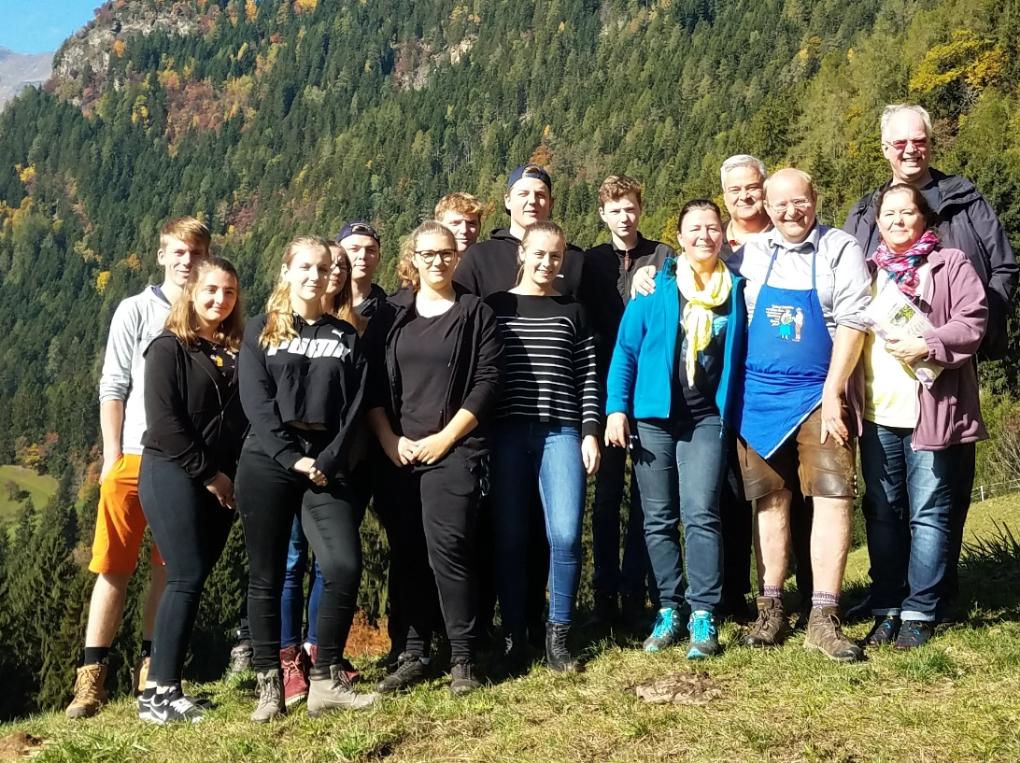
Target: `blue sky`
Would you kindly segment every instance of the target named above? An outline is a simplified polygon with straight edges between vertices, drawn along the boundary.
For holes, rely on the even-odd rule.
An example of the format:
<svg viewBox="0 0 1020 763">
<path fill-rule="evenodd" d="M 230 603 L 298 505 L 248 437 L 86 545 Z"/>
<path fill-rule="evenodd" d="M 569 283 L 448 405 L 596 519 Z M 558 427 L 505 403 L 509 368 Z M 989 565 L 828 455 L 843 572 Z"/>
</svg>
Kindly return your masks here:
<svg viewBox="0 0 1020 763">
<path fill-rule="evenodd" d="M 0 0 L 0 45 L 21 53 L 37 53 L 55 51 L 63 41 L 92 18 L 94 9 L 102 4 L 103 0 Z"/>
</svg>

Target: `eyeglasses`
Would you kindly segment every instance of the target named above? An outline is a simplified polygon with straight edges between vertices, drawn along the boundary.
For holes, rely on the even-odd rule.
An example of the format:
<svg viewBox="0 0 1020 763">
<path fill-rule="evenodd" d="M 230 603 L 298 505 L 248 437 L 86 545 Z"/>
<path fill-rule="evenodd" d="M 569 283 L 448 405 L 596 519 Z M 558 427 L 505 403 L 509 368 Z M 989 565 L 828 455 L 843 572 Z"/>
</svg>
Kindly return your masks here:
<svg viewBox="0 0 1020 763">
<path fill-rule="evenodd" d="M 886 141 L 886 145 L 892 147 L 897 153 L 903 153 L 911 144 L 915 149 L 924 150 L 928 145 L 928 137 L 917 137 L 919 138 L 897 139 L 899 140 Z"/>
<path fill-rule="evenodd" d="M 800 198 L 788 201 L 775 203 L 766 201 L 766 204 L 769 208 L 778 213 L 785 213 L 791 206 L 798 211 L 803 211 L 808 209 L 814 204 L 810 199 Z"/>
<path fill-rule="evenodd" d="M 444 262 L 450 262 L 456 255 L 456 250 L 452 249 L 446 249 L 431 251 L 432 250 L 414 251 L 415 255 L 419 256 L 425 264 L 430 265 L 434 263 L 437 257 Z"/>
</svg>

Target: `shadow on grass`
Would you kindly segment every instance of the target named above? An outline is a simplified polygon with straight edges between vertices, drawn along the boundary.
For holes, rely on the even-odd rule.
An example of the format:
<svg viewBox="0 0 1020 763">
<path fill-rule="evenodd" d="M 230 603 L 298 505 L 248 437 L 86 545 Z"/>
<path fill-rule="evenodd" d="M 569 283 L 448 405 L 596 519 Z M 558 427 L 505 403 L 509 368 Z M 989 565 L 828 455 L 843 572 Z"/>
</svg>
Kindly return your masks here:
<svg viewBox="0 0 1020 763">
<path fill-rule="evenodd" d="M 961 603 L 965 603 L 967 611 L 964 620 L 973 626 L 1005 621 L 1020 621 L 1020 588 L 1016 585 L 1020 577 L 1020 541 L 1007 525 L 995 522 L 993 534 L 964 545 L 960 568 Z"/>
</svg>

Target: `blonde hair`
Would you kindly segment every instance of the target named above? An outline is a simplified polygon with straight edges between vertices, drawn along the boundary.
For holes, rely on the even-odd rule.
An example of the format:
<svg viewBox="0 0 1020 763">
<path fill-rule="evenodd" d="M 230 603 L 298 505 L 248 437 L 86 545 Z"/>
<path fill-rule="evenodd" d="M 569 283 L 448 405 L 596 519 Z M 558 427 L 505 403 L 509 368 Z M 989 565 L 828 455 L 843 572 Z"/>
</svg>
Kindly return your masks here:
<svg viewBox="0 0 1020 763">
<path fill-rule="evenodd" d="M 199 321 L 194 304 L 195 295 L 204 274 L 211 270 L 223 271 L 233 277 L 238 291 L 237 300 L 229 316 L 219 324 L 213 340 L 234 352 L 238 352 L 243 335 L 244 323 L 239 278 L 236 270 L 232 263 L 222 257 L 210 257 L 200 261 L 191 272 L 179 298 L 174 302 L 166 321 L 165 328 L 175 335 L 180 341 L 189 346 L 195 346 L 199 339 Z"/>
<path fill-rule="evenodd" d="M 643 186 L 636 180 L 626 175 L 610 175 L 601 183 L 598 194 L 600 209 L 607 203 L 619 200 L 630 194 L 634 195 L 639 206 L 642 205 Z"/>
<path fill-rule="evenodd" d="M 488 210 L 487 205 L 473 195 L 465 192 L 453 192 L 440 199 L 434 210 L 434 217 L 438 220 L 447 212 L 456 212 L 461 214 L 478 216 L 479 224 Z"/>
<path fill-rule="evenodd" d="M 293 310 L 290 296 L 291 286 L 281 275 L 280 280 L 267 301 L 265 310 L 266 322 L 259 338 L 260 347 L 267 348 L 280 345 L 284 342 L 297 337 L 297 333 L 294 327 Z M 330 256 L 328 242 L 319 236 L 304 235 L 293 239 L 286 247 L 282 261 L 283 266 L 289 266 L 298 250 L 302 248 L 318 248 Z"/>
<path fill-rule="evenodd" d="M 160 230 L 160 248 L 162 249 L 168 246 L 171 238 L 180 240 L 199 250 L 203 256 L 208 256 L 211 242 L 211 235 L 208 227 L 202 221 L 190 216 L 172 218 L 164 224 Z"/>
<path fill-rule="evenodd" d="M 330 298 L 325 311 L 351 324 L 361 336 L 366 326 L 364 319 L 356 311 L 353 306 L 353 293 L 351 277 L 352 268 L 345 249 L 337 242 L 329 242 L 328 246 L 330 250 L 339 250 L 339 258 L 343 263 L 347 276 L 341 289 Z"/>
<path fill-rule="evenodd" d="M 531 236 L 537 234 L 543 234 L 554 235 L 559 237 L 564 246 L 564 256 L 566 253 L 566 237 L 562 228 L 556 223 L 549 221 L 539 221 L 532 224 L 524 228 L 518 251 L 518 268 L 515 286 L 520 285 L 524 274 L 524 258 L 526 243 Z"/>
<path fill-rule="evenodd" d="M 456 249 L 456 240 L 452 231 L 444 225 L 434 220 L 425 220 L 402 241 L 400 255 L 396 270 L 403 286 L 411 288 L 416 293 L 420 288 L 420 278 L 414 258 L 419 238 L 424 235 L 437 234 L 447 237 L 453 244 L 453 248 Z"/>
</svg>

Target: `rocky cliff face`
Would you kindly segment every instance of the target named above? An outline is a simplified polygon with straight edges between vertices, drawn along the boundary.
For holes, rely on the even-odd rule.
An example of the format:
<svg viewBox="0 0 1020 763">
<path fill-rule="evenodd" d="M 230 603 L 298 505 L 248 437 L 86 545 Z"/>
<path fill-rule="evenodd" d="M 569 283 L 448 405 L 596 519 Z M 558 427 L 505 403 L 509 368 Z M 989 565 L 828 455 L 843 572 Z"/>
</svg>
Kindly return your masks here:
<svg viewBox="0 0 1020 763">
<path fill-rule="evenodd" d="M 184 36 L 195 32 L 199 26 L 199 13 L 193 4 L 179 4 L 152 6 L 146 2 L 114 0 L 97 9 L 95 18 L 66 41 L 53 58 L 52 78 L 47 86 L 76 105 L 87 108 L 109 84 L 116 88 L 123 84 L 116 79 L 108 82 L 106 74 L 110 66 L 111 57 L 121 54 L 130 38 L 136 35 L 146 36 L 155 32 Z"/>
<path fill-rule="evenodd" d="M 12 98 L 26 86 L 40 86 L 50 76 L 53 53 L 33 54 L 20 54 L 0 46 L 0 110 Z"/>
</svg>

